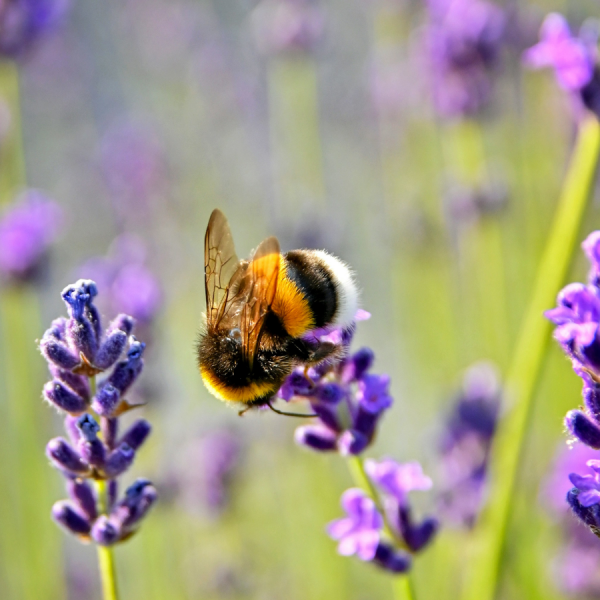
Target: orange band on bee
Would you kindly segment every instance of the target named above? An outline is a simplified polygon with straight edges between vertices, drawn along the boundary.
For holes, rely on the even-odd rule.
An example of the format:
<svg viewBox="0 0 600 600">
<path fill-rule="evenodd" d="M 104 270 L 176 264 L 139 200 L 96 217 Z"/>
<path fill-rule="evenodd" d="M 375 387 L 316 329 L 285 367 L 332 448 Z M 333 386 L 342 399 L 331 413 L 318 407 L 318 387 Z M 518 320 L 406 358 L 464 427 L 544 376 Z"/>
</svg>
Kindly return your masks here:
<svg viewBox="0 0 600 600">
<path fill-rule="evenodd" d="M 287 278 L 285 268 L 280 269 L 275 299 L 272 306 L 272 310 L 279 318 L 288 334 L 293 337 L 298 337 L 310 330 L 314 328 L 314 319 L 307 300 L 300 291 L 293 281 Z"/>
<path fill-rule="evenodd" d="M 228 386 L 215 377 L 213 373 L 205 369 L 200 372 L 205 385 L 209 392 L 220 400 L 227 402 L 244 403 L 251 402 L 270 393 L 274 394 L 277 390 L 273 390 L 272 384 L 268 383 L 257 383 L 253 382 L 246 386 L 240 387 L 234 387 Z"/>
</svg>

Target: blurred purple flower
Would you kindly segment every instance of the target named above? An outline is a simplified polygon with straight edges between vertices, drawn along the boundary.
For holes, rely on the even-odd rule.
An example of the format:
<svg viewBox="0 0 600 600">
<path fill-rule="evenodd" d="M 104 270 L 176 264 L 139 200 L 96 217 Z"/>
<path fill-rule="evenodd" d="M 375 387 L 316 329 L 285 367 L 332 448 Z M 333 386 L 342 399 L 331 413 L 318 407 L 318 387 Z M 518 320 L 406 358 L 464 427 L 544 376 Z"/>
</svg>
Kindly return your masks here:
<svg viewBox="0 0 600 600">
<path fill-rule="evenodd" d="M 35 190 L 27 190 L 20 195 L 14 204 L 10 205 L 0 220 L 0 275 L 10 281 L 25 281 L 34 278 L 43 262 L 51 245 L 55 241 L 63 220 L 63 212 L 57 204 L 46 197 L 42 192 Z"/>
<path fill-rule="evenodd" d="M 383 527 L 383 519 L 372 500 L 361 490 L 357 488 L 352 488 L 345 491 L 341 500 L 342 506 L 348 517 L 333 521 L 328 525 L 327 530 L 328 535 L 339 542 L 338 549 L 339 554 L 346 556 L 356 554 L 362 561 L 371 561 L 375 556 L 376 550 L 380 540 L 380 533 Z"/>
<path fill-rule="evenodd" d="M 479 112 L 489 101 L 492 90 L 492 75 L 497 66 L 506 28 L 506 18 L 502 8 L 484 0 L 429 0 L 429 21 L 426 33 L 429 53 L 430 67 L 434 99 L 437 110 L 444 116 L 470 116 Z"/>
<path fill-rule="evenodd" d="M 213 431 L 199 438 L 194 439 L 184 451 L 183 470 L 178 474 L 176 487 L 179 491 L 179 496 L 185 507 L 195 512 L 200 508 L 204 509 L 212 516 L 219 516 L 228 506 L 230 499 L 231 487 L 236 473 L 239 468 L 242 448 L 239 436 L 228 430 L 222 429 Z"/>
<path fill-rule="evenodd" d="M 491 363 L 481 362 L 474 364 L 466 371 L 463 382 L 463 388 L 449 414 L 440 444 L 441 458 L 440 462 L 441 476 L 439 507 L 441 514 L 449 521 L 460 526 L 472 527 L 479 512 L 484 496 L 490 448 L 495 430 L 500 402 L 500 387 L 496 368 Z"/>
<path fill-rule="evenodd" d="M 65 414 L 65 427 L 70 439 L 56 438 L 47 443 L 46 453 L 52 464 L 65 475 L 70 499 L 57 502 L 52 509 L 52 517 L 70 532 L 87 541 L 91 540 L 101 545 L 110 545 L 126 539 L 132 534 L 157 498 L 155 488 L 147 480 L 138 480 L 129 487 L 121 501 L 117 500 L 118 485 L 116 479 L 132 465 L 136 453 L 151 432 L 148 421 L 139 418 L 119 437 L 119 416 L 133 407 L 124 397 L 142 371 L 144 346 L 132 334 L 133 318 L 122 314 L 115 318 L 104 333 L 94 299 L 98 293 L 96 283 L 90 280 L 80 280 L 62 290 L 62 295 L 70 317 L 55 319 L 42 338 L 40 348 L 47 361 L 52 378 L 43 388 L 44 399 Z M 105 502 L 106 514 L 101 514 L 97 506 L 98 497 L 86 479 L 107 480 L 108 494 Z M 91 384 L 97 374 L 111 368 L 97 388 Z"/>
<path fill-rule="evenodd" d="M 554 69 L 559 86 L 571 93 L 576 100 L 600 117 L 600 73 L 598 69 L 598 62 L 597 39 L 592 41 L 585 36 L 576 37 L 572 35 L 568 23 L 564 17 L 557 13 L 551 13 L 545 18 L 540 31 L 540 42 L 527 50 L 523 56 L 523 60 L 526 65 L 535 69 L 549 67 Z"/>
<path fill-rule="evenodd" d="M 265 53 L 271 53 L 309 51 L 321 40 L 324 31 L 325 21 L 322 10 L 317 6 L 316 0 L 262 0 L 255 9 L 252 17 L 255 39 L 258 47 Z"/>
<path fill-rule="evenodd" d="M 107 256 L 89 259 L 79 270 L 97 281 L 99 286 L 107 292 L 101 306 L 104 312 L 111 314 L 122 312 L 132 315 L 141 326 L 146 326 L 151 324 L 160 309 L 162 302 L 162 292 L 157 279 L 146 265 L 147 259 L 145 246 L 141 240 L 130 234 L 124 234 L 113 242 Z"/>
<path fill-rule="evenodd" d="M 0 0 L 0 55 L 10 58 L 22 58 L 26 56 L 39 39 L 54 29 L 61 21 L 69 4 L 68 0 Z"/>
<path fill-rule="evenodd" d="M 163 190 L 167 171 L 165 155 L 156 133 L 149 128 L 132 123 L 124 123 L 115 126 L 104 135 L 100 148 L 100 167 L 117 213 L 123 218 L 138 218 L 148 213 L 150 199 Z"/>
<path fill-rule="evenodd" d="M 392 459 L 386 458 L 378 462 L 374 460 L 365 460 L 365 469 L 370 478 L 382 491 L 382 492 L 391 496 L 401 505 L 406 505 L 408 493 L 415 490 L 427 490 L 431 488 L 432 484 L 431 479 L 423 474 L 421 465 L 417 462 L 412 462 L 400 464 Z"/>
<path fill-rule="evenodd" d="M 582 475 L 572 472 L 569 476 L 571 483 L 579 490 L 578 499 L 579 504 L 586 508 L 600 503 L 600 460 L 593 459 L 587 461 L 586 465 L 594 471 L 593 475 L 588 474 Z"/>
</svg>

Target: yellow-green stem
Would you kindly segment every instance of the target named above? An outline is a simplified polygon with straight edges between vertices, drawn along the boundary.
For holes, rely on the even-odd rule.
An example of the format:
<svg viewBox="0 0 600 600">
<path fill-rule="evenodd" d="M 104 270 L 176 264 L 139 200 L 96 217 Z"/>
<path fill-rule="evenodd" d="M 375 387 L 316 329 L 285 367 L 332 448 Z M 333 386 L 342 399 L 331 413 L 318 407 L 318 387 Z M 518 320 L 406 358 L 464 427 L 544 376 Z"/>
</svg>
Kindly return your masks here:
<svg viewBox="0 0 600 600">
<path fill-rule="evenodd" d="M 117 600 L 119 598 L 113 549 L 111 546 L 103 546 L 97 545 L 99 569 L 103 596 L 103 600 Z M 96 485 L 99 509 L 99 514 L 107 514 L 109 504 L 108 493 L 109 495 L 108 482 L 105 480 L 97 480 Z M 96 377 L 90 377 L 90 394 L 93 398 L 96 392 Z"/>
<path fill-rule="evenodd" d="M 347 463 L 352 476 L 357 486 L 362 489 L 378 504 L 378 496 L 376 491 L 365 471 L 362 459 L 358 456 L 353 455 L 348 457 Z M 394 593 L 395 600 L 414 600 L 414 596 L 409 576 L 407 575 L 395 575 L 392 581 L 392 585 Z M 381 511 L 384 516 L 384 533 L 392 540 L 396 540 L 396 536 L 391 531 L 385 519 L 385 514 Z"/>
<path fill-rule="evenodd" d="M 519 335 L 506 381 L 507 406 L 509 410 L 501 422 L 493 445 L 491 457 L 489 503 L 475 532 L 475 551 L 469 565 L 463 600 L 493 600 L 498 582 L 502 555 L 515 487 L 515 483 L 529 415 L 550 332 L 550 324 L 543 316 L 543 311 L 552 307 L 557 293 L 564 282 L 594 179 L 600 146 L 600 123 L 590 115 L 580 125 L 576 143 L 545 249 L 534 285 L 533 292 Z"/>
</svg>

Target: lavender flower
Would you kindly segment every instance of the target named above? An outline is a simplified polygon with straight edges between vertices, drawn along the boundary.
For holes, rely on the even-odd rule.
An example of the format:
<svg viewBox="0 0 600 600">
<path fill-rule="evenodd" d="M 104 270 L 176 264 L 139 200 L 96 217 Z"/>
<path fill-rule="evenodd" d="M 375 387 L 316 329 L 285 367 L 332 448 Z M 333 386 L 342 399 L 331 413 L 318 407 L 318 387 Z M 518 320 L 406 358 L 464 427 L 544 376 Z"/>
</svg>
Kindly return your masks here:
<svg viewBox="0 0 600 600">
<path fill-rule="evenodd" d="M 342 496 L 341 505 L 348 516 L 330 523 L 327 528 L 328 535 L 339 542 L 338 553 L 344 556 L 355 554 L 363 561 L 372 562 L 385 570 L 397 573 L 403 573 L 409 570 L 412 562 L 411 555 L 424 549 L 432 540 L 438 528 L 437 520 L 428 518 L 419 523 L 414 522 L 410 505 L 408 501 L 408 492 L 415 490 L 428 490 L 431 486 L 431 480 L 423 475 L 420 465 L 416 463 L 399 464 L 391 459 L 384 459 L 379 462 L 372 460 L 365 461 L 365 469 L 370 478 L 381 492 L 381 498 L 384 508 L 385 518 L 374 500 L 366 495 L 362 490 L 355 488 L 347 490 Z"/>
<path fill-rule="evenodd" d="M 506 18 L 501 8 L 484 0 L 428 0 L 429 20 L 426 37 L 428 46 L 434 100 L 437 110 L 444 116 L 471 116 L 477 114 L 489 101 L 492 91 L 493 74 L 497 66 L 506 26 Z"/>
<path fill-rule="evenodd" d="M 62 295 L 70 317 L 56 319 L 40 341 L 40 348 L 48 363 L 53 379 L 44 386 L 43 394 L 45 399 L 65 414 L 65 426 L 69 439 L 55 438 L 48 443 L 46 453 L 51 462 L 66 477 L 69 500 L 56 502 L 52 511 L 53 518 L 66 529 L 83 539 L 107 546 L 123 541 L 132 535 L 156 499 L 156 491 L 149 481 L 140 479 L 127 489 L 123 498 L 117 501 L 118 484 L 116 479 L 130 467 L 137 451 L 150 433 L 150 424 L 142 419 L 135 422 L 119 437 L 119 415 L 132 408 L 125 396 L 142 371 L 144 345 L 131 335 L 135 321 L 127 315 L 119 315 L 103 333 L 99 312 L 93 302 L 98 292 L 96 285 L 92 280 L 80 280 L 62 290 Z M 104 373 L 103 379 L 96 390 L 95 375 Z M 98 482 L 98 490 L 94 490 L 88 480 Z"/>
<path fill-rule="evenodd" d="M 584 106 L 600 118 L 600 71 L 598 65 L 597 39 L 591 39 L 584 35 L 577 37 L 573 36 L 566 20 L 563 16 L 557 13 L 551 13 L 545 18 L 540 31 L 540 42 L 526 51 L 523 56 L 523 60 L 526 65 L 535 69 L 550 67 L 554 69 L 557 81 L 560 87 L 570 93 L 578 107 Z"/>
<path fill-rule="evenodd" d="M 0 5 L 0 55 L 10 58 L 21 58 L 27 55 L 39 39 L 51 31 L 58 25 L 65 13 L 68 5 L 67 0 L 4 0 Z"/>
<path fill-rule="evenodd" d="M 600 324 L 600 289 L 598 276 L 600 272 L 600 232 L 594 232 L 581 244 L 591 264 L 587 285 L 578 283 L 568 285 L 559 294 L 557 300 L 558 307 L 545 312 L 547 318 L 554 322 L 557 327 L 554 335 L 571 361 L 574 371 L 583 379 L 583 408 L 569 411 L 565 418 L 565 424 L 573 437 L 592 449 L 600 450 L 600 342 L 598 335 Z M 589 460 L 587 465 L 596 471 L 596 475 L 571 473 L 568 478 L 575 487 L 567 494 L 567 501 L 576 515 L 595 533 L 600 531 L 600 497 L 598 479 L 598 471 L 600 464 L 597 460 Z"/>
<path fill-rule="evenodd" d="M 286 379 L 278 394 L 283 400 L 307 399 L 318 418 L 316 423 L 297 428 L 295 438 L 298 443 L 317 451 L 338 451 L 344 455 L 362 453 L 373 441 L 378 423 L 384 411 L 392 405 L 393 400 L 389 394 L 390 377 L 386 375 L 377 375 L 368 373 L 374 360 L 374 353 L 368 348 L 363 348 L 350 356 L 346 356 L 337 362 L 323 364 L 310 369 L 298 368 Z M 326 331 L 314 332 L 310 334 L 322 341 L 343 345 L 347 352 L 354 331 L 334 329 Z M 359 314 L 358 320 L 366 316 Z"/>
<path fill-rule="evenodd" d="M 570 448 L 562 444 L 551 471 L 542 489 L 541 498 L 559 519 L 563 540 L 563 544 L 551 567 L 558 586 L 567 594 L 593 598 L 600 597 L 600 581 L 595 566 L 600 558 L 600 540 L 588 529 L 568 514 L 568 504 L 564 502 L 567 495 L 572 498 L 570 491 L 572 484 L 568 477 L 575 471 L 585 471 L 586 463 L 597 461 L 600 456 L 599 452 L 590 448 L 579 442 L 574 442 Z"/>
<path fill-rule="evenodd" d="M 491 363 L 481 362 L 471 366 L 465 373 L 462 391 L 458 396 L 448 417 L 440 445 L 441 459 L 440 463 L 441 471 L 440 512 L 448 521 L 459 526 L 473 527 L 484 498 L 490 447 L 494 436 L 500 401 L 500 388 L 496 369 Z"/>
<path fill-rule="evenodd" d="M 323 34 L 325 21 L 323 14 L 316 4 L 316 0 L 262 0 L 255 10 L 253 16 L 254 33 L 257 45 L 264 53 L 301 52 L 311 50 L 320 40 Z"/>
<path fill-rule="evenodd" d="M 0 219 L 0 277 L 10 282 L 23 282 L 33 280 L 39 273 L 50 248 L 58 235 L 63 218 L 62 210 L 56 203 L 48 199 L 42 192 L 31 189 L 21 194 Z"/>
</svg>

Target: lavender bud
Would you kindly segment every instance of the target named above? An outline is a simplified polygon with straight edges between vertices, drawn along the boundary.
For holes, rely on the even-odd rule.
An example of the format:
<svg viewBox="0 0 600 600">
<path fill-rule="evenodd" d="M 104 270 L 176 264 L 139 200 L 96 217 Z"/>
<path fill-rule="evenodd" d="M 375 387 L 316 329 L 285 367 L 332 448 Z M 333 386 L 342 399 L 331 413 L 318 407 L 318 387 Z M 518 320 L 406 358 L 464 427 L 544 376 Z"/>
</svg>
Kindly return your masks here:
<svg viewBox="0 0 600 600">
<path fill-rule="evenodd" d="M 73 373 L 72 372 L 59 367 L 54 364 L 49 364 L 49 370 L 52 376 L 65 384 L 80 396 L 87 402 L 89 402 L 90 396 L 89 381 L 87 377 Z"/>
<path fill-rule="evenodd" d="M 79 417 L 78 416 L 66 415 L 64 422 L 65 429 L 70 439 L 73 444 L 77 444 L 81 436 L 80 430 L 78 429 L 77 424 Z"/>
<path fill-rule="evenodd" d="M 49 330 L 44 335 L 40 343 L 40 349 L 43 355 L 49 363 L 53 363 L 59 367 L 68 370 L 72 369 L 78 365 L 80 361 L 79 356 L 69 350 L 69 349 L 65 343 L 47 335 L 50 330 Z"/>
<path fill-rule="evenodd" d="M 78 414 L 84 411 L 87 407 L 86 400 L 80 396 L 71 389 L 58 380 L 54 379 L 44 385 L 43 391 L 43 395 L 46 400 L 62 410 L 72 414 Z"/>
<path fill-rule="evenodd" d="M 120 531 L 105 515 L 101 515 L 94 524 L 91 531 L 91 537 L 96 543 L 102 546 L 109 546 L 117 542 L 120 537 Z"/>
<path fill-rule="evenodd" d="M 81 511 L 90 521 L 94 521 L 97 517 L 96 498 L 90 485 L 86 482 L 82 480 L 68 480 L 67 484 L 67 488 L 69 495 L 73 500 Z"/>
<path fill-rule="evenodd" d="M 121 439 L 120 444 L 126 444 L 136 452 L 151 432 L 151 426 L 148 421 L 141 419 L 135 422 L 125 433 Z"/>
<path fill-rule="evenodd" d="M 370 441 L 369 438 L 359 431 L 353 430 L 348 430 L 343 432 L 338 441 L 338 450 L 343 456 L 352 455 L 358 455 L 368 446 Z"/>
<path fill-rule="evenodd" d="M 596 449 L 600 449 L 600 427 L 589 418 L 586 414 L 579 410 L 570 410 L 565 417 L 565 424 L 569 431 L 582 442 L 588 446 Z"/>
<path fill-rule="evenodd" d="M 97 293 L 94 283 L 88 280 L 80 280 L 74 284 L 67 286 L 62 293 L 62 297 L 67 306 L 70 316 L 66 329 L 66 336 L 70 346 L 79 354 L 83 354 L 89 362 L 93 363 L 97 349 L 99 336 L 96 326 L 90 321 L 88 308 L 93 298 Z"/>
<path fill-rule="evenodd" d="M 79 475 L 87 474 L 89 470 L 88 464 L 84 462 L 80 455 L 62 438 L 54 438 L 47 443 L 46 454 L 51 461 L 60 469 L 64 471 Z"/>
<path fill-rule="evenodd" d="M 426 519 L 419 525 L 415 525 L 412 521 L 410 510 L 408 507 L 402 506 L 399 509 L 399 525 L 400 531 L 404 540 L 412 552 L 417 552 L 425 547 L 433 538 L 437 532 L 439 525 L 438 521 L 433 518 Z"/>
<path fill-rule="evenodd" d="M 143 359 L 142 357 L 145 346 L 145 344 L 138 341 L 134 336 L 130 336 L 130 347 L 127 353 L 127 359 L 118 363 L 108 381 L 123 394 L 125 393 L 139 375 L 143 367 Z"/>
<path fill-rule="evenodd" d="M 326 426 L 335 431 L 340 432 L 344 429 L 340 422 L 335 408 L 329 405 L 316 402 L 311 402 L 311 405 L 314 412 Z"/>
<path fill-rule="evenodd" d="M 584 386 L 583 395 L 584 403 L 590 414 L 596 422 L 600 422 L 600 385 L 592 381 L 588 383 L 586 382 Z"/>
<path fill-rule="evenodd" d="M 338 404 L 344 396 L 344 391 L 341 386 L 332 382 L 321 385 L 317 387 L 316 396 L 319 401 L 326 404 L 333 405 Z"/>
<path fill-rule="evenodd" d="M 106 460 L 104 467 L 104 471 L 107 477 L 112 478 L 117 477 L 129 468 L 133 462 L 135 455 L 134 450 L 125 443 L 121 443 L 114 451 L 110 453 Z"/>
<path fill-rule="evenodd" d="M 73 508 L 70 502 L 66 501 L 58 501 L 53 505 L 52 512 L 52 516 L 55 521 L 76 535 L 81 535 L 88 536 L 91 528 L 89 522 Z"/>
<path fill-rule="evenodd" d="M 395 551 L 390 545 L 380 542 L 376 550 L 373 562 L 385 570 L 395 573 L 405 573 L 411 568 L 411 560 L 408 554 Z"/>
<path fill-rule="evenodd" d="M 113 517 L 116 522 L 120 523 L 123 529 L 130 530 L 138 524 L 145 516 L 158 497 L 156 490 L 149 480 L 143 479 L 137 479 L 126 491 L 125 497 L 122 501 L 118 503 L 113 512 Z"/>
<path fill-rule="evenodd" d="M 345 382 L 355 381 L 361 378 L 371 367 L 374 361 L 374 352 L 369 348 L 364 347 L 358 350 L 346 363 L 343 370 L 343 378 Z"/>
<path fill-rule="evenodd" d="M 81 434 L 81 438 L 78 443 L 78 448 L 85 460 L 91 465 L 97 467 L 103 467 L 106 455 L 104 446 L 97 436 L 101 426 L 87 413 L 80 417 L 77 422 L 77 426 Z"/>
<path fill-rule="evenodd" d="M 127 340 L 127 334 L 119 329 L 110 333 L 99 349 L 94 361 L 94 365 L 98 368 L 104 370 L 113 365 L 118 359 L 126 346 Z"/>
<path fill-rule="evenodd" d="M 600 504 L 595 504 L 585 508 L 579 501 L 578 497 L 580 493 L 578 489 L 574 488 L 568 492 L 566 499 L 574 513 L 585 525 L 587 525 L 594 534 L 600 537 Z"/>
<path fill-rule="evenodd" d="M 295 431 L 294 437 L 297 444 L 305 446 L 318 451 L 332 451 L 336 449 L 337 441 L 337 437 L 336 433 L 327 427 L 322 425 L 307 425 L 298 427 Z"/>
<path fill-rule="evenodd" d="M 92 408 L 98 415 L 106 417 L 112 416 L 120 401 L 121 396 L 118 390 L 114 386 L 107 382 L 99 389 L 92 402 Z"/>
</svg>

